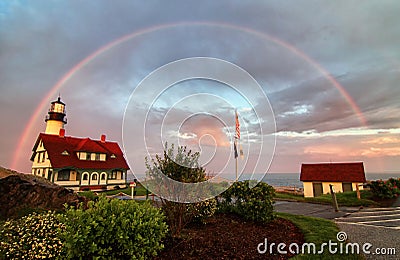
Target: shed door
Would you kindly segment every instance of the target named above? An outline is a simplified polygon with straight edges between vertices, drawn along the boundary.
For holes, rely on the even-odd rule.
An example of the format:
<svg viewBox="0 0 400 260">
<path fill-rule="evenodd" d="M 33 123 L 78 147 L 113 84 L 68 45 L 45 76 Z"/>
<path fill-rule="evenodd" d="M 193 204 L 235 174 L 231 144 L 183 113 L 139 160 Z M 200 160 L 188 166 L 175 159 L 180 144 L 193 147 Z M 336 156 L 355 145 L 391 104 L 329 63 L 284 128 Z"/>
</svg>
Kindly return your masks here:
<svg viewBox="0 0 400 260">
<path fill-rule="evenodd" d="M 343 192 L 353 191 L 352 190 L 352 183 L 342 183 L 342 188 Z"/>
<path fill-rule="evenodd" d="M 322 195 L 323 193 L 322 183 L 313 183 L 313 193 L 314 197 L 316 197 Z"/>
</svg>

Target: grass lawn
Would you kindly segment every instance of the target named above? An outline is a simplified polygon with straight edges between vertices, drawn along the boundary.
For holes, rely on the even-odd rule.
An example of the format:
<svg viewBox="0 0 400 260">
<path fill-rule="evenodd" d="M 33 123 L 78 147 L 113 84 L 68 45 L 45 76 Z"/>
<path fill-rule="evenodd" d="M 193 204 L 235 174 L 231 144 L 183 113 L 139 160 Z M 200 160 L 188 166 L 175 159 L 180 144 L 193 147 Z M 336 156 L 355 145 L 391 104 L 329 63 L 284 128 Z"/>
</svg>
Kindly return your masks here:
<svg viewBox="0 0 400 260">
<path fill-rule="evenodd" d="M 128 187 L 127 188 L 115 190 L 111 190 L 99 192 L 96 193 L 100 194 L 104 194 L 108 196 L 113 195 L 115 195 L 121 193 L 121 192 L 127 194 L 127 195 L 131 195 L 131 189 L 132 188 Z M 141 196 L 146 195 L 146 190 L 143 186 L 139 185 L 135 188 L 136 192 L 136 196 Z M 81 191 L 83 192 L 78 192 L 78 194 L 89 198 L 89 199 L 93 199 L 96 195 L 91 191 Z"/>
<path fill-rule="evenodd" d="M 378 206 L 379 204 L 372 200 L 372 192 L 365 190 L 361 191 L 361 200 L 357 199 L 356 191 L 340 193 L 336 193 L 336 195 L 339 206 Z M 285 193 L 276 193 L 274 198 L 280 199 L 284 199 L 297 201 L 302 202 L 309 202 L 327 204 L 332 204 L 332 198 L 330 194 L 325 194 L 317 197 L 309 198 L 305 198 L 301 195 L 297 195 Z"/>
<path fill-rule="evenodd" d="M 316 247 L 316 251 L 318 252 L 322 243 L 328 243 L 330 239 L 333 242 L 337 242 L 336 236 L 339 230 L 335 223 L 329 220 L 318 218 L 295 215 L 284 213 L 277 213 L 277 216 L 288 220 L 292 222 L 300 228 L 303 232 L 306 243 L 315 243 Z M 324 254 L 313 254 L 297 255 L 291 259 L 364 259 L 364 257 L 360 255 L 353 255 L 339 254 L 331 255 L 329 252 L 329 248 L 325 246 Z"/>
<path fill-rule="evenodd" d="M 111 190 L 103 192 L 101 193 L 108 195 L 115 195 L 121 192 L 125 193 L 126 194 L 131 195 L 131 189 L 129 186 L 128 188 L 116 190 Z M 136 196 L 141 196 L 146 195 L 146 190 L 143 186 L 139 185 L 135 188 L 136 192 Z"/>
</svg>

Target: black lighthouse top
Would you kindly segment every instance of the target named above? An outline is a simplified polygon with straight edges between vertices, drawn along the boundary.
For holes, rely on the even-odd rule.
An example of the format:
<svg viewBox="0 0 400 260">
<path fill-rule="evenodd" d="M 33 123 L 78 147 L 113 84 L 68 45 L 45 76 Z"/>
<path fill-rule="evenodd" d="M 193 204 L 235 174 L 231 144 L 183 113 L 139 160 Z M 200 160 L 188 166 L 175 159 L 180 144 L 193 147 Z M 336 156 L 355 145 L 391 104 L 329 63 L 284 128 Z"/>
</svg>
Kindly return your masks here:
<svg viewBox="0 0 400 260">
<path fill-rule="evenodd" d="M 58 100 L 51 102 L 50 110 L 49 108 L 48 114 L 45 119 L 45 122 L 52 120 L 63 122 L 65 125 L 67 122 L 67 121 L 65 117 L 65 105 L 61 100 L 59 95 Z"/>
<path fill-rule="evenodd" d="M 65 106 L 65 103 L 62 102 L 60 96 L 57 97 L 59 98 L 55 101 L 51 102 L 51 104 L 57 103 L 62 105 Z"/>
</svg>

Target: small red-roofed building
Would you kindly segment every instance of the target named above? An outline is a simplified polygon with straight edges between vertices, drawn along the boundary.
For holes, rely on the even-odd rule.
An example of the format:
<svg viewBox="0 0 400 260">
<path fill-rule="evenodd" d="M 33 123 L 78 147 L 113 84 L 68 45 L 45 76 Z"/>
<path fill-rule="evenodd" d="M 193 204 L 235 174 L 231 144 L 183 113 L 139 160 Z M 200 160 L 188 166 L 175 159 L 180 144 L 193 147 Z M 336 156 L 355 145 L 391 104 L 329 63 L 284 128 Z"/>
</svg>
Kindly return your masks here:
<svg viewBox="0 0 400 260">
<path fill-rule="evenodd" d="M 366 182 L 363 162 L 345 162 L 343 163 L 326 163 L 306 164 L 302 164 L 301 169 L 300 179 L 303 183 L 304 191 L 304 197 L 315 197 L 324 194 L 330 193 L 330 185 L 333 185 L 334 192 L 339 192 L 356 191 L 358 186 L 359 190 L 363 189 L 362 184 Z"/>
<path fill-rule="evenodd" d="M 119 146 L 116 142 L 107 141 L 105 135 L 101 135 L 100 140 L 93 140 L 89 138 L 80 138 L 65 135 L 64 125 L 66 124 L 65 113 L 65 104 L 61 101 L 59 96 L 58 101 L 53 101 L 45 121 L 46 121 L 46 129 L 45 133 L 40 133 L 32 150 L 33 152 L 31 157 L 32 165 L 32 174 L 44 177 L 56 184 L 75 190 L 100 190 L 113 189 L 117 187 L 124 188 L 127 184 L 127 173 L 129 167 Z"/>
</svg>

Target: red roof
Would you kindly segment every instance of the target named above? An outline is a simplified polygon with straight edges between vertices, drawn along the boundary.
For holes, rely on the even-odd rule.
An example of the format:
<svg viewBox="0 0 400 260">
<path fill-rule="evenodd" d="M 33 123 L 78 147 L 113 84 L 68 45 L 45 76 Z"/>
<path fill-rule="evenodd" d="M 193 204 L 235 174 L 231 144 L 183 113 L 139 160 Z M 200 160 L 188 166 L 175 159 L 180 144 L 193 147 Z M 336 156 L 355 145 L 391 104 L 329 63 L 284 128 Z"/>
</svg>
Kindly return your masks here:
<svg viewBox="0 0 400 260">
<path fill-rule="evenodd" d="M 48 154 L 51 164 L 53 168 L 65 168 L 88 169 L 124 169 L 128 170 L 129 167 L 117 142 L 108 142 L 110 141 L 103 142 L 99 140 L 93 140 L 89 138 L 80 138 L 67 136 L 61 137 L 58 135 L 53 135 L 40 133 L 33 149 L 33 154 L 30 160 L 33 160 L 35 156 L 37 147 L 41 139 Z M 80 160 L 77 155 L 77 151 L 86 152 L 106 154 L 106 161 L 102 161 Z M 64 155 L 66 150 L 69 155 Z M 115 158 L 112 158 L 111 155 L 115 155 Z"/>
<path fill-rule="evenodd" d="M 333 182 L 355 182 L 362 183 L 366 182 L 364 167 L 362 162 L 353 162 L 349 163 L 330 163 L 308 164 L 302 164 L 301 171 L 300 180 L 304 182 L 310 181 Z"/>
</svg>

